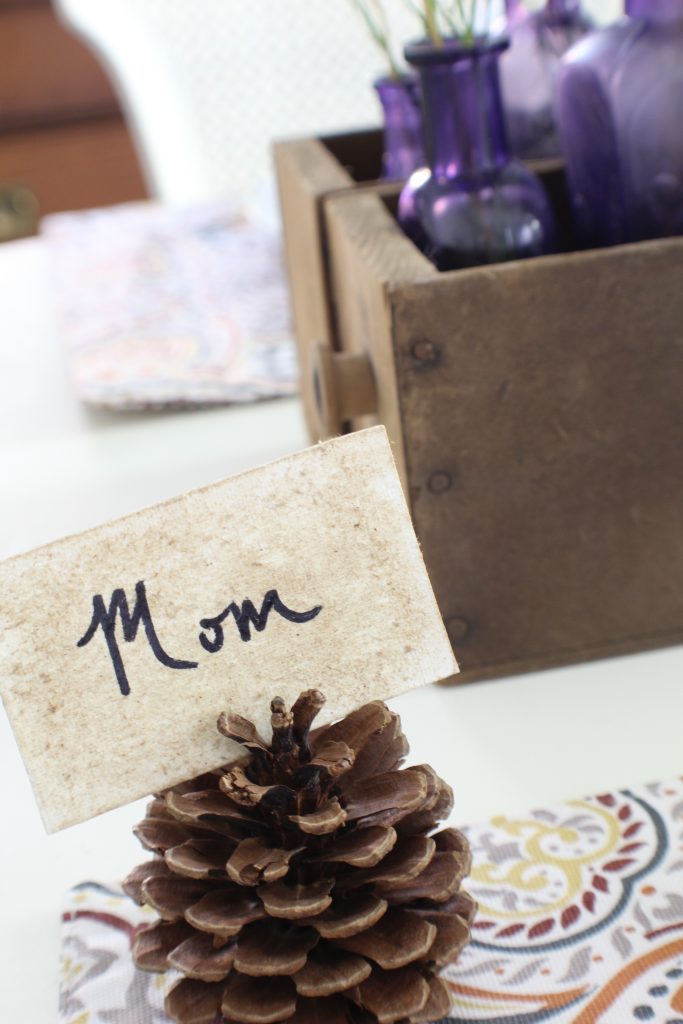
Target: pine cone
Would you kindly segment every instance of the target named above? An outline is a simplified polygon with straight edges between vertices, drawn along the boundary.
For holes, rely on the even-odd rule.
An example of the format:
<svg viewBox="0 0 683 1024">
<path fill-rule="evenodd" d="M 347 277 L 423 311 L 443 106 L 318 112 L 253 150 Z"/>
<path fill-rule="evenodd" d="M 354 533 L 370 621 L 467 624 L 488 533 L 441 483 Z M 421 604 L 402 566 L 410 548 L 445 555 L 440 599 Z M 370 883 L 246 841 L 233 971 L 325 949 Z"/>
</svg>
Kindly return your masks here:
<svg viewBox="0 0 683 1024">
<path fill-rule="evenodd" d="M 145 820 L 134 830 L 144 846 L 157 855 L 126 878 L 124 890 L 139 903 L 153 906 L 161 920 L 136 935 L 133 956 L 138 967 L 155 972 L 175 968 L 184 975 L 166 998 L 166 1013 L 180 1024 L 295 1022 L 299 1024 L 384 1024 L 437 1020 L 449 1012 L 451 999 L 438 971 L 456 957 L 467 941 L 476 904 L 459 886 L 471 863 L 467 839 L 452 828 L 428 835 L 452 807 L 452 790 L 427 765 L 398 770 L 409 748 L 398 719 L 382 702 L 369 703 L 333 725 L 308 732 L 325 699 L 318 690 L 303 692 L 289 712 L 279 697 L 272 701 L 272 743 L 264 741 L 250 722 L 238 715 L 222 714 L 217 724 L 220 732 L 244 745 L 246 758 L 166 791 L 150 803 Z"/>
</svg>

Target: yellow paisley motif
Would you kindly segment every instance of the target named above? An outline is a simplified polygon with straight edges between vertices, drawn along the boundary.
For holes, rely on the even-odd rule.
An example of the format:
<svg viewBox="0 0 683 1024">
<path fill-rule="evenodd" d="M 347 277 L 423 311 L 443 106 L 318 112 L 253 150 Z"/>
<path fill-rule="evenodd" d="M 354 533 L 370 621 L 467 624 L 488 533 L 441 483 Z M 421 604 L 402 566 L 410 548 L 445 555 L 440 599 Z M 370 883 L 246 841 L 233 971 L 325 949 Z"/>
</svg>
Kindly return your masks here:
<svg viewBox="0 0 683 1024">
<path fill-rule="evenodd" d="M 75 960 L 69 956 L 65 956 L 62 960 L 61 965 L 61 974 L 64 984 L 72 985 L 83 970 L 85 965 L 82 961 Z"/>
<path fill-rule="evenodd" d="M 615 850 L 621 838 L 621 825 L 609 810 L 583 801 L 574 801 L 569 805 L 602 819 L 606 829 L 606 837 L 601 847 L 597 847 L 580 856 L 562 857 L 551 854 L 544 847 L 544 840 L 553 835 L 565 844 L 578 842 L 580 835 L 576 829 L 551 825 L 534 819 L 510 819 L 500 816 L 491 820 L 492 825 L 513 838 L 523 838 L 522 853 L 525 859 L 510 866 L 503 872 L 502 866 L 489 862 L 476 861 L 470 876 L 475 883 L 511 888 L 523 893 L 534 893 L 547 887 L 547 878 L 539 874 L 544 865 L 560 870 L 565 880 L 565 890 L 555 902 L 546 902 L 539 908 L 526 907 L 515 911 L 489 906 L 481 897 L 477 897 L 481 915 L 510 920 L 521 918 L 527 919 L 533 914 L 545 916 L 570 904 L 579 894 L 584 885 L 583 868 L 604 859 Z"/>
</svg>

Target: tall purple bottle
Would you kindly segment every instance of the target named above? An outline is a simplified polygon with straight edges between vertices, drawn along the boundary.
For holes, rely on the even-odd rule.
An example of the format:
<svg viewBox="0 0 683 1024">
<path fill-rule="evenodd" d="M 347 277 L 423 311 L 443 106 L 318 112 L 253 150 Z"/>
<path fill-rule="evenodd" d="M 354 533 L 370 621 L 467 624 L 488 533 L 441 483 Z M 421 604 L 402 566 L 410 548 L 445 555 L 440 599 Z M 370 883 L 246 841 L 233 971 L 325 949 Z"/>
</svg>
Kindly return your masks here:
<svg viewBox="0 0 683 1024">
<path fill-rule="evenodd" d="M 507 31 L 510 39 L 510 47 L 501 60 L 501 81 L 511 149 L 516 156 L 527 159 L 557 156 L 560 151 L 554 108 L 556 81 L 561 60 L 566 51 L 591 30 L 594 23 L 582 12 L 580 0 L 548 0 L 541 10 L 531 13 L 517 0 L 506 0 Z"/>
<path fill-rule="evenodd" d="M 420 71 L 423 106 L 423 123 L 429 167 L 415 172 L 404 188 L 399 199 L 399 220 L 404 230 L 439 269 L 444 270 L 536 256 L 553 250 L 555 243 L 554 223 L 547 196 L 539 180 L 521 163 L 509 157 L 498 75 L 498 60 L 507 43 L 479 41 L 469 47 L 454 39 L 446 39 L 440 47 L 423 40 L 405 47 L 406 60 Z"/>
<path fill-rule="evenodd" d="M 389 179 L 407 179 L 414 170 L 425 164 L 422 136 L 422 122 L 420 108 L 419 84 L 415 76 L 406 74 L 399 77 L 386 76 L 378 79 L 373 83 L 383 109 L 383 150 L 382 177 Z"/>
<path fill-rule="evenodd" d="M 586 38 L 566 55 L 559 77 L 558 117 L 579 243 L 588 248 L 683 234 L 683 0 L 626 0 L 627 18 Z"/>
</svg>

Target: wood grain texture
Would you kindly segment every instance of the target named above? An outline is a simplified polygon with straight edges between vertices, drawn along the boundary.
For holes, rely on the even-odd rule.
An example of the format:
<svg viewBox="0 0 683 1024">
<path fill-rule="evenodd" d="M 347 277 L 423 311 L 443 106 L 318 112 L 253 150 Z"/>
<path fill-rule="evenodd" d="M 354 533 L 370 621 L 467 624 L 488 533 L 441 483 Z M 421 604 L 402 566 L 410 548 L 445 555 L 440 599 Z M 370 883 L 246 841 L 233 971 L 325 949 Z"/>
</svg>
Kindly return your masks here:
<svg viewBox="0 0 683 1024">
<path fill-rule="evenodd" d="M 328 236 L 328 201 L 344 194 L 397 196 L 400 184 L 378 181 L 382 155 L 381 134 L 376 131 L 360 131 L 317 139 L 302 139 L 276 143 L 274 150 L 295 333 L 297 341 L 301 379 L 301 393 L 309 434 L 314 441 L 327 436 L 321 424 L 314 386 L 313 346 L 321 343 L 337 350 L 349 347 L 349 340 L 340 338 L 340 322 L 345 312 L 331 280 L 330 247 Z M 376 420 L 358 421 L 367 424 Z"/>
<path fill-rule="evenodd" d="M 11 194 L 17 186 L 28 191 L 27 203 L 36 208 L 39 214 L 111 204 L 145 197 L 148 193 L 141 173 L 139 161 L 107 75 L 87 46 L 60 23 L 49 2 L 6 2 L 0 3 L 0 184 Z M 13 237 L 31 230 L 25 219 L 11 214 L 11 202 L 5 216 L 5 237 Z"/>
<path fill-rule="evenodd" d="M 322 201 L 327 194 L 353 187 L 353 180 L 320 140 L 309 139 L 277 143 L 274 151 L 294 325 L 298 349 L 302 398 L 309 434 L 314 441 L 320 437 L 312 383 L 311 349 L 314 343 L 321 342 L 335 348 L 335 343 L 328 283 L 327 246 L 322 211 Z"/>
<path fill-rule="evenodd" d="M 21 9 L 45 8 L 51 6 L 51 0 L 0 0 L 0 12 L 7 10 L 20 8 Z"/>
<path fill-rule="evenodd" d="M 321 438 L 329 438 L 344 433 L 347 421 L 365 416 L 377 416 L 377 397 L 374 371 L 367 354 L 332 350 L 328 345 L 318 342 L 312 346 L 311 357 L 313 365 L 313 385 Z"/>
<path fill-rule="evenodd" d="M 122 119 L 118 116 L 31 131 L 6 132 L 0 135 L 0 181 L 21 183 L 31 189 L 37 197 L 41 215 L 66 209 L 83 209 L 144 198 L 148 193 L 128 131 Z"/>
<path fill-rule="evenodd" d="M 340 351 L 368 355 L 375 375 L 379 420 L 387 426 L 442 614 L 463 669 L 460 679 L 489 677 L 677 642 L 683 638 L 683 323 L 683 240 L 670 240 L 439 274 L 403 235 L 394 220 L 397 186 L 379 183 L 368 189 L 357 184 L 323 198 L 325 256 L 335 344 Z M 534 166 L 544 179 L 559 225 L 562 248 L 572 250 L 572 228 L 562 167 L 556 161 Z M 347 425 L 353 430 L 374 420 L 361 416 Z"/>
<path fill-rule="evenodd" d="M 62 26 L 49 6 L 21 6 L 0 11 L 0 130 L 34 127 L 92 116 L 114 115 L 118 113 L 118 104 L 105 72 L 84 44 Z"/>
<path fill-rule="evenodd" d="M 671 240 L 439 275 L 427 285 L 418 283 L 393 290 L 391 308 L 412 512 L 439 604 L 463 668 L 479 675 L 565 662 L 683 640 L 683 295 L 679 286 L 683 262 L 683 240 Z M 427 338 L 439 356 L 430 366 L 418 367 L 412 354 L 416 340 Z"/>
<path fill-rule="evenodd" d="M 231 760 L 235 747 L 215 730 L 218 714 L 227 709 L 252 718 L 263 733 L 268 733 L 270 699 L 279 694 L 290 705 L 303 688 L 321 688 L 328 699 L 321 720 L 332 720 L 366 701 L 385 698 L 458 671 L 422 560 L 383 427 L 335 440 L 0 564 L 0 691 L 14 729 L 48 830 L 56 830 Z M 105 607 L 116 589 L 124 589 L 133 620 L 137 581 L 143 581 L 156 636 L 168 657 L 196 662 L 196 666 L 170 666 L 155 654 L 146 621 L 126 641 L 121 612 L 110 620 L 131 692 L 122 695 L 103 628 L 98 628 L 79 646 L 102 594 Z M 257 608 L 274 587 L 288 608 L 301 612 L 322 606 L 314 617 L 296 622 L 275 612 L 245 640 L 232 617 L 224 618 L 223 646 L 212 651 L 200 642 L 200 632 L 214 629 L 201 620 L 219 615 L 232 601 L 252 600 Z"/>
<path fill-rule="evenodd" d="M 377 400 L 377 415 L 353 419 L 351 426 L 356 430 L 378 421 L 385 425 L 392 444 L 402 482 L 407 490 L 404 447 L 406 439 L 401 419 L 392 333 L 393 329 L 390 301 L 391 292 L 403 283 L 418 280 L 430 281 L 436 274 L 435 269 L 404 236 L 389 213 L 380 193 L 376 192 L 361 192 L 328 198 L 324 204 L 329 242 L 331 284 L 335 302 L 337 341 L 342 351 L 367 355 L 374 371 Z"/>
</svg>

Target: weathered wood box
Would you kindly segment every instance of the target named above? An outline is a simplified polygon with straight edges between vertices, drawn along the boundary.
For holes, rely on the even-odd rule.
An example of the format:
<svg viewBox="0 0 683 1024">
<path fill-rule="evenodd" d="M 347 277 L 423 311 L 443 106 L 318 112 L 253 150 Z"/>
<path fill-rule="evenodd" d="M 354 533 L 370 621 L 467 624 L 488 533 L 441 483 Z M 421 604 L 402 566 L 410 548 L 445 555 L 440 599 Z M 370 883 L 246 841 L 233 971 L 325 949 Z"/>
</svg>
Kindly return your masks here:
<svg viewBox="0 0 683 1024">
<path fill-rule="evenodd" d="M 574 253 L 561 165 L 539 167 L 556 209 L 565 251 L 555 256 L 440 274 L 402 233 L 394 217 L 399 184 L 376 181 L 381 141 L 375 132 L 281 143 L 275 149 L 306 414 L 313 439 L 383 421 L 388 430 L 441 611 L 464 672 L 462 678 L 495 675 L 683 641 L 683 238 L 592 251 Z"/>
</svg>

